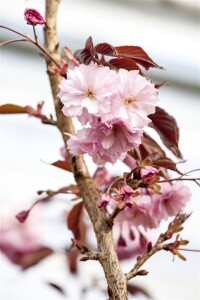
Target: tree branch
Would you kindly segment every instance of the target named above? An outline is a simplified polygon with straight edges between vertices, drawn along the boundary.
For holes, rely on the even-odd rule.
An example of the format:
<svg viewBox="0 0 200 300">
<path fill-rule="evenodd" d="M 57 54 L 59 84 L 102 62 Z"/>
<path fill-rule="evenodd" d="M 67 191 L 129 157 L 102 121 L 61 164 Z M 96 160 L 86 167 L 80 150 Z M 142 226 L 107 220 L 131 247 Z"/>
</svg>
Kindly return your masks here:
<svg viewBox="0 0 200 300">
<path fill-rule="evenodd" d="M 98 190 L 89 174 L 87 167 L 82 156 L 72 157 L 68 152 L 68 156 L 71 164 L 75 179 L 80 190 L 81 196 L 83 199 L 84 205 L 88 213 L 93 225 L 97 240 L 98 248 L 98 259 L 104 270 L 105 276 L 112 295 L 109 299 L 122 300 L 128 300 L 126 279 L 120 267 L 114 244 L 112 233 L 112 226 L 109 226 L 106 222 L 106 216 L 104 211 L 98 208 L 97 203 L 99 196 Z M 56 61 L 60 61 L 61 59 L 58 47 L 58 42 L 56 28 L 56 18 L 58 7 L 60 0 L 46 0 L 46 17 L 45 40 L 47 50 Z M 58 86 L 61 80 L 61 76 L 58 74 L 52 74 L 48 72 L 57 118 L 58 127 L 66 144 L 68 137 L 65 133 L 75 134 L 75 131 L 71 119 L 64 116 L 61 110 L 63 106 L 57 96 L 59 90 Z M 53 63 L 47 58 L 46 58 L 47 68 Z"/>
<path fill-rule="evenodd" d="M 173 251 L 173 246 L 175 246 L 176 250 L 180 250 L 182 249 L 178 247 L 182 244 L 182 242 L 178 240 L 179 235 L 174 243 L 167 244 L 163 244 L 165 241 L 171 239 L 174 233 L 180 232 L 183 229 L 182 224 L 187 220 L 190 215 L 184 214 L 178 214 L 174 219 L 169 225 L 167 230 L 164 234 L 160 234 L 160 235 L 156 243 L 153 247 L 151 243 L 148 244 L 147 251 L 140 257 L 138 257 L 137 262 L 134 267 L 130 272 L 125 275 L 127 280 L 128 281 L 138 275 L 147 275 L 148 272 L 145 270 L 139 270 L 142 265 L 153 255 L 161 250 L 165 250 L 170 251 L 175 255 L 181 256 L 180 255 L 177 251 Z M 186 244 L 184 240 L 183 244 Z"/>
</svg>

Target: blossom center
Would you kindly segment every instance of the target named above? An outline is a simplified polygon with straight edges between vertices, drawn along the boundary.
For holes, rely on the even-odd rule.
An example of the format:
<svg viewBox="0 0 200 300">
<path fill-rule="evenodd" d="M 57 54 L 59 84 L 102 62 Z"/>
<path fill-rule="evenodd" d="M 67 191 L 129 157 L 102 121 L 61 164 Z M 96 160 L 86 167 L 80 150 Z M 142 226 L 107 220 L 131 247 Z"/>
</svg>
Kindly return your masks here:
<svg viewBox="0 0 200 300">
<path fill-rule="evenodd" d="M 87 97 L 91 99 L 95 97 L 95 93 L 93 91 L 89 90 L 88 89 L 87 96 Z"/>
<path fill-rule="evenodd" d="M 125 105 L 131 106 L 130 105 L 132 106 L 135 105 L 136 101 L 132 96 L 128 96 L 130 97 L 125 98 L 124 103 L 125 101 Z"/>
</svg>

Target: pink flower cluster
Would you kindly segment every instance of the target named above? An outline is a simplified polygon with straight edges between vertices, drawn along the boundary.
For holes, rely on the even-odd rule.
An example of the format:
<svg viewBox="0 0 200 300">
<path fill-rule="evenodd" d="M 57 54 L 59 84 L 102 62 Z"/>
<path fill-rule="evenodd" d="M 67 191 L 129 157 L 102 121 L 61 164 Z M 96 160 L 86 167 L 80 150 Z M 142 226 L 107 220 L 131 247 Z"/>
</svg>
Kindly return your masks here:
<svg viewBox="0 0 200 300">
<path fill-rule="evenodd" d="M 152 232 L 160 225 L 161 221 L 174 216 L 183 211 L 187 203 L 190 199 L 191 193 L 188 187 L 184 185 L 181 181 L 177 181 L 176 183 L 172 184 L 168 182 L 161 184 L 160 194 L 150 193 L 152 192 L 143 188 L 139 188 L 140 195 L 134 198 L 131 198 L 131 187 L 128 191 L 126 187 L 123 191 L 128 200 L 128 204 L 124 210 L 118 215 L 115 221 L 114 234 L 116 241 L 117 249 L 121 258 L 127 258 L 134 255 L 142 254 L 146 249 L 148 242 L 153 240 Z M 108 203 L 104 202 L 102 206 L 106 206 L 107 211 L 111 214 L 116 205 L 116 199 L 115 194 L 111 194 L 109 199 L 107 195 L 105 200 L 109 200 Z M 119 194 L 123 194 L 121 190 Z"/>
<path fill-rule="evenodd" d="M 152 83 L 137 73 L 139 71 L 129 71 L 121 69 L 117 72 L 107 67 L 100 66 L 92 62 L 88 65 L 81 64 L 73 69 L 68 71 L 67 75 L 67 79 L 63 79 L 60 86 L 60 91 L 58 95 L 64 105 L 63 112 L 66 116 L 73 117 L 77 117 L 83 126 L 88 125 L 77 132 L 77 136 L 70 136 L 68 144 L 71 153 L 75 155 L 87 153 L 92 157 L 94 162 L 98 164 L 103 164 L 107 162 L 115 163 L 119 159 L 124 159 L 128 150 L 140 145 L 144 127 L 150 122 L 148 115 L 154 113 L 158 100 L 157 91 Z"/>
</svg>

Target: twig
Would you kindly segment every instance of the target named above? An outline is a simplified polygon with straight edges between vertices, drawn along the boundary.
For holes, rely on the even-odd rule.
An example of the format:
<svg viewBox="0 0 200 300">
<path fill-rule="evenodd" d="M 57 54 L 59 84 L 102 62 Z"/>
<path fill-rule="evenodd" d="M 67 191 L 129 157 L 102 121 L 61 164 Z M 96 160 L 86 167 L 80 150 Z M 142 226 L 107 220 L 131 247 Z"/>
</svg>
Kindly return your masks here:
<svg viewBox="0 0 200 300">
<path fill-rule="evenodd" d="M 169 244 L 163 244 L 166 240 L 171 239 L 174 233 L 180 232 L 183 228 L 182 225 L 187 219 L 190 215 L 182 214 L 178 214 L 170 224 L 169 223 L 168 229 L 164 234 L 160 234 L 160 235 L 155 245 L 152 247 L 151 243 L 148 244 L 147 250 L 142 256 L 138 258 L 137 262 L 134 267 L 129 273 L 125 274 L 127 282 L 128 281 L 138 275 L 141 275 L 139 270 L 144 263 L 153 255 L 161 250 L 170 250 L 170 246 L 174 244 L 173 243 Z M 181 250 L 181 248 L 178 249 Z"/>
<path fill-rule="evenodd" d="M 179 250 L 183 251 L 194 252 L 198 252 L 199 254 L 200 250 L 194 249 L 193 249 L 179 248 Z"/>
<path fill-rule="evenodd" d="M 26 39 L 14 39 L 10 40 L 0 43 L 0 47 L 11 43 L 18 42 L 22 42 L 20 41 L 24 42 L 28 42 L 28 40 Z"/>
<path fill-rule="evenodd" d="M 57 126 L 57 121 L 53 119 L 49 118 L 45 118 L 41 119 L 41 121 L 43 124 L 47 124 L 55 126 Z"/>
<path fill-rule="evenodd" d="M 36 29 L 35 31 L 35 26 L 33 24 L 33 30 L 36 43 L 38 43 L 37 38 Z"/>
<path fill-rule="evenodd" d="M 99 254 L 97 253 L 95 253 L 90 250 L 85 246 L 77 241 L 76 239 L 72 239 L 72 243 L 73 243 L 72 245 L 78 249 L 81 254 L 86 255 L 84 256 L 80 259 L 80 261 L 95 260 L 99 260 Z"/>
<path fill-rule="evenodd" d="M 50 53 L 43 47 L 37 42 L 37 37 L 35 32 L 34 30 L 35 40 L 30 37 L 26 34 L 23 34 L 13 29 L 3 25 L 0 25 L 0 28 L 3 28 L 12 32 L 21 36 L 25 38 L 25 40 L 24 39 L 20 40 L 22 39 L 17 40 L 13 40 L 13 42 L 20 41 L 28 41 L 30 42 L 39 48 L 58 68 L 60 68 L 60 66 Z M 0 44 L 0 46 L 2 46 L 7 44 L 12 41 L 6 41 L 8 42 L 4 42 Z"/>
<path fill-rule="evenodd" d="M 165 180 L 161 180 L 156 183 L 161 183 L 175 181 L 184 181 L 182 180 L 189 181 L 195 181 L 200 180 L 200 178 L 187 178 L 177 177 L 179 178 L 174 178 Z"/>
</svg>

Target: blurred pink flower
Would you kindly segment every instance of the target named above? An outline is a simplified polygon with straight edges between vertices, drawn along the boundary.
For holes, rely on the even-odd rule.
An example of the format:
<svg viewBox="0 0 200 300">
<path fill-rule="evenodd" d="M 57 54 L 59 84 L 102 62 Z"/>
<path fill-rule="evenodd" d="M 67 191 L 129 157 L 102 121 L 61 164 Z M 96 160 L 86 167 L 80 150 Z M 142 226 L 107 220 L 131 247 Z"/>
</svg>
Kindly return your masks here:
<svg viewBox="0 0 200 300">
<path fill-rule="evenodd" d="M 132 188 L 127 185 L 124 185 L 120 190 L 120 194 L 122 197 L 122 201 L 125 201 L 123 202 L 127 205 L 125 206 L 132 207 L 133 202 L 133 198 L 132 197 L 135 192 Z"/>
<path fill-rule="evenodd" d="M 150 229 L 157 228 L 162 220 L 167 219 L 183 211 L 187 203 L 190 199 L 191 195 L 189 188 L 181 182 L 177 182 L 173 184 L 167 182 L 161 184 L 161 194 L 156 194 L 143 188 L 138 189 L 140 195 L 136 197 L 131 200 L 132 206 L 126 208 L 118 215 L 117 220 L 122 223 L 125 219 L 129 224 L 131 226 L 142 226 L 145 230 Z M 107 207 L 109 213 L 111 213 L 115 206 L 114 200 L 109 203 Z M 115 198 L 112 194 L 113 200 Z"/>
<path fill-rule="evenodd" d="M 147 180 L 153 176 L 159 173 L 159 172 L 156 168 L 149 166 L 145 166 L 143 167 L 142 167 L 140 171 L 141 177 L 142 179 Z"/>
<path fill-rule="evenodd" d="M 101 208 L 105 206 L 107 206 L 107 205 L 111 199 L 111 198 L 108 193 L 103 193 L 98 202 L 98 207 Z"/>
<path fill-rule="evenodd" d="M 76 137 L 71 135 L 68 141 L 68 147 L 71 153 L 75 155 L 87 153 L 92 156 L 93 160 L 96 164 L 105 164 L 106 162 L 115 163 L 118 159 L 122 159 L 126 156 L 126 152 L 133 148 L 138 146 L 141 142 L 142 130 L 138 129 L 131 129 L 128 122 L 118 118 L 116 118 L 111 120 L 104 123 L 99 123 L 96 127 L 90 128 L 86 128 L 78 131 Z"/>
<path fill-rule="evenodd" d="M 68 160 L 67 155 L 66 147 L 64 146 L 60 148 L 60 153 L 61 157 L 65 160 Z"/>
<path fill-rule="evenodd" d="M 160 222 L 160 220 L 158 221 L 156 217 L 155 217 L 153 213 L 154 211 L 154 207 L 155 203 L 154 203 L 149 195 L 140 195 L 132 199 L 130 195 L 129 203 L 132 205 L 127 205 L 127 207 L 119 214 L 117 218 L 119 222 L 123 222 L 123 220 L 126 220 L 129 224 L 131 226 L 137 226 L 135 227 L 141 226 L 146 229 L 148 229 L 157 228 Z M 111 203 L 112 208 L 114 206 L 112 202 Z M 109 211 L 112 209 L 108 207 Z"/>
<path fill-rule="evenodd" d="M 111 109 L 112 101 L 115 97 L 116 93 L 116 88 L 118 80 L 117 73 L 108 67 L 100 67 L 95 63 L 92 62 L 88 65 L 80 64 L 80 66 L 68 71 L 67 75 L 67 79 L 63 80 L 60 85 L 60 91 L 58 95 L 64 105 L 63 113 L 68 116 L 75 117 L 80 117 L 83 113 L 84 107 L 88 113 L 94 115 L 92 116 L 100 117 L 104 114 L 109 113 Z"/>
<path fill-rule="evenodd" d="M 27 23 L 27 24 L 35 26 L 38 25 L 43 25 L 44 28 L 45 26 L 46 21 L 43 17 L 37 10 L 30 8 L 26 8 L 24 12 L 24 16 Z"/>
<path fill-rule="evenodd" d="M 102 187 L 102 186 L 107 184 L 110 183 L 110 182 L 112 178 L 108 171 L 105 167 L 98 167 L 93 176 L 94 181 L 95 183 L 98 187 Z"/>
<path fill-rule="evenodd" d="M 168 182 L 161 183 L 161 195 L 155 195 L 157 194 L 152 195 L 152 198 L 155 204 L 154 207 L 154 216 L 161 221 L 163 219 L 174 216 L 179 213 L 182 212 L 191 197 L 191 193 L 189 188 L 180 181 L 178 181 L 172 184 Z"/>
<path fill-rule="evenodd" d="M 36 226 L 40 220 L 40 217 L 34 217 L 36 218 L 31 218 L 24 224 L 19 223 L 19 221 L 12 218 L 11 220 L 6 218 L 2 220 L 2 225 L 0 231 L 0 249 L 13 263 L 17 264 L 21 264 L 24 256 L 33 253 L 41 248 L 43 244 L 42 241 L 42 236 L 38 226 Z"/>
<path fill-rule="evenodd" d="M 114 240 L 116 245 L 116 249 L 119 259 L 127 259 L 136 256 L 141 255 L 146 251 L 148 243 L 153 240 L 151 236 L 149 238 L 148 236 L 148 232 L 145 232 L 142 228 L 138 228 L 130 225 L 125 219 L 122 223 L 115 222 L 115 225 L 113 229 Z"/>
<path fill-rule="evenodd" d="M 119 106 L 119 112 L 118 116 L 127 120 L 131 123 L 133 127 L 143 127 L 149 123 L 150 121 L 147 116 L 155 112 L 155 107 L 157 104 L 159 99 L 158 98 L 157 90 L 151 82 L 142 76 L 138 74 L 138 71 L 128 71 L 120 68 L 119 73 L 120 82 L 118 87 L 120 103 Z"/>
</svg>

